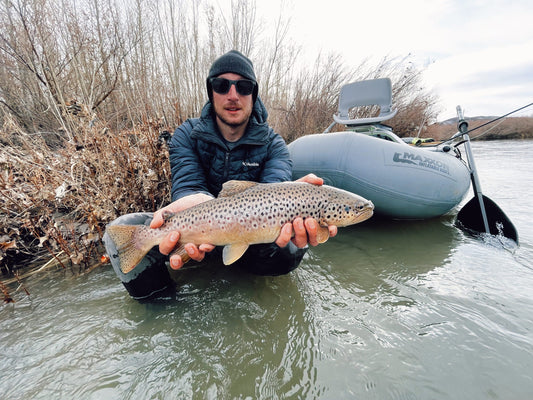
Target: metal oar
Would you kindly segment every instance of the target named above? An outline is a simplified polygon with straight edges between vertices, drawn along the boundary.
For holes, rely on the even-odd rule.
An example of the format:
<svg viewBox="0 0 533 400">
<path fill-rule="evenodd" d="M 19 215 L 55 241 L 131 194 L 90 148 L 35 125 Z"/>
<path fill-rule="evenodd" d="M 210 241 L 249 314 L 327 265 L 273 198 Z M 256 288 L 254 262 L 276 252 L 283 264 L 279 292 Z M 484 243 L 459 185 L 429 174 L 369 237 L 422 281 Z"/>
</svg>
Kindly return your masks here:
<svg viewBox="0 0 533 400">
<path fill-rule="evenodd" d="M 518 244 L 518 235 L 514 225 L 500 208 L 489 198 L 482 194 L 481 187 L 478 176 L 471 147 L 470 138 L 468 134 L 468 124 L 464 119 L 463 113 L 461 107 L 457 105 L 458 121 L 457 127 L 459 131 L 456 136 L 463 136 L 470 171 L 474 197 L 457 213 L 456 224 L 458 227 L 471 233 L 478 234 L 483 232 L 495 235 L 502 235 L 514 241 Z"/>
</svg>

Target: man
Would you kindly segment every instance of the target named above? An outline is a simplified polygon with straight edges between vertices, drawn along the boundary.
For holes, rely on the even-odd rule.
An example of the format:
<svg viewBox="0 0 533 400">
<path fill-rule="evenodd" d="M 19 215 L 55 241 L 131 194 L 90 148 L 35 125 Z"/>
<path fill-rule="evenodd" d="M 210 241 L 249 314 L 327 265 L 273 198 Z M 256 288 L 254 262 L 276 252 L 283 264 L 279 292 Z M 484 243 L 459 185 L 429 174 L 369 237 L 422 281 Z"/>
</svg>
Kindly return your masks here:
<svg viewBox="0 0 533 400">
<path fill-rule="evenodd" d="M 172 203 L 155 214 L 150 227 L 157 228 L 163 224 L 163 213 L 179 211 L 215 197 L 221 189 L 224 182 L 234 179 L 266 183 L 290 180 L 292 164 L 285 142 L 266 124 L 267 112 L 258 95 L 258 86 L 251 61 L 239 52 L 233 50 L 218 58 L 210 68 L 206 83 L 209 100 L 205 106 L 199 119 L 187 121 L 176 130 L 169 144 L 170 159 L 172 171 Z M 295 234 L 292 244 L 300 249 L 309 244 L 316 245 L 317 222 L 313 219 L 303 220 L 299 218 L 292 224 L 286 224 L 275 244 L 281 249 L 289 245 L 293 229 Z M 213 250 L 214 246 L 207 244 L 200 245 L 186 244 L 185 249 L 190 259 L 202 261 L 206 253 Z M 159 246 L 161 253 L 167 255 L 171 253 L 179 240 L 179 232 L 172 232 Z M 290 264 L 271 271 L 262 269 L 261 273 L 276 274 L 288 272 L 297 266 L 303 253 L 292 249 L 295 257 Z M 170 256 L 170 267 L 177 270 L 183 265 L 180 254 Z M 301 180 L 321 185 L 323 180 L 311 174 Z M 336 235 L 336 227 L 331 226 L 330 236 Z M 286 253 L 292 250 L 290 245 Z"/>
<path fill-rule="evenodd" d="M 258 95 L 258 86 L 252 62 L 242 54 L 233 50 L 216 59 L 210 68 L 206 83 L 209 100 L 204 107 L 199 118 L 189 119 L 177 128 L 169 143 L 169 153 L 172 177 L 172 203 L 155 213 L 150 223 L 150 228 L 158 228 L 164 223 L 164 213 L 180 211 L 216 197 L 222 188 L 223 183 L 232 180 L 244 180 L 268 183 L 291 180 L 292 164 L 285 141 L 266 123 L 267 112 Z M 252 245 L 235 265 L 256 274 L 275 275 L 287 273 L 297 267 L 305 253 L 307 244 L 317 245 L 317 222 L 313 219 L 296 218 L 293 222 L 285 225 L 275 243 Z M 152 266 L 161 255 L 169 256 L 170 268 L 177 270 L 183 266 L 182 256 L 186 255 L 196 262 L 202 262 L 208 253 L 214 259 L 221 259 L 220 250 L 208 243 L 198 245 L 186 243 L 180 254 L 175 250 L 181 234 L 176 231 L 168 234 L 159 246 L 159 256 L 152 251 L 135 270 L 156 270 Z M 115 265 L 113 245 L 107 236 L 104 240 L 114 268 L 133 298 L 132 278 L 123 274 Z M 323 180 L 311 174 L 299 180 L 320 185 Z M 146 223 L 146 214 L 137 215 L 136 223 Z M 331 237 L 337 234 L 337 228 L 333 226 L 329 229 Z M 164 275 L 163 269 L 159 268 L 159 272 Z M 120 223 L 129 223 L 123 219 Z"/>
</svg>

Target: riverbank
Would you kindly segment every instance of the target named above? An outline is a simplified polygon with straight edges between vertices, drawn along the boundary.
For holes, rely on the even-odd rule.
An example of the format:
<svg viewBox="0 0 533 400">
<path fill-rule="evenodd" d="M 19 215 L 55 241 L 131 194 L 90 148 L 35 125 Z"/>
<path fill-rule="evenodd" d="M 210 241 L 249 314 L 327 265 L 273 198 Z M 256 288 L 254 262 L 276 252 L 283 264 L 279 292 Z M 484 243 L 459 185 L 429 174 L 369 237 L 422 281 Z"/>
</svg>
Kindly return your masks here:
<svg viewBox="0 0 533 400">
<path fill-rule="evenodd" d="M 24 274 L 47 265 L 77 274 L 87 270 L 102 262 L 103 250 L 101 243 L 106 224 L 120 215 L 137 211 L 154 211 L 169 202 L 169 177 L 168 154 L 165 142 L 159 138 L 159 128 L 148 124 L 140 128 L 111 133 L 102 125 L 78 131 L 74 140 L 67 140 L 60 134 L 29 134 L 19 130 L 0 132 L 0 194 L 1 200 L 0 229 L 0 282 L 14 279 L 21 290 L 20 279 Z M 6 302 L 10 297 L 10 286 L 4 283 L 1 288 Z"/>
</svg>

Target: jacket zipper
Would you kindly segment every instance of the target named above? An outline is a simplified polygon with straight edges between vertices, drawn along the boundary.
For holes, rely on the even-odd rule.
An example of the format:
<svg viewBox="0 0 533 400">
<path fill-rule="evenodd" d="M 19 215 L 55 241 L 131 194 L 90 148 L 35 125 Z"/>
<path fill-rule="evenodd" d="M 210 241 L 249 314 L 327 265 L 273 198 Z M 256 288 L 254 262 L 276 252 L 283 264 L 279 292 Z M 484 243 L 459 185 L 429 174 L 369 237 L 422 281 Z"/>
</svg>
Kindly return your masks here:
<svg viewBox="0 0 533 400">
<path fill-rule="evenodd" d="M 224 167 L 224 180 L 227 180 L 229 175 L 229 162 L 230 152 L 228 151 L 227 150 L 225 154 Z"/>
</svg>

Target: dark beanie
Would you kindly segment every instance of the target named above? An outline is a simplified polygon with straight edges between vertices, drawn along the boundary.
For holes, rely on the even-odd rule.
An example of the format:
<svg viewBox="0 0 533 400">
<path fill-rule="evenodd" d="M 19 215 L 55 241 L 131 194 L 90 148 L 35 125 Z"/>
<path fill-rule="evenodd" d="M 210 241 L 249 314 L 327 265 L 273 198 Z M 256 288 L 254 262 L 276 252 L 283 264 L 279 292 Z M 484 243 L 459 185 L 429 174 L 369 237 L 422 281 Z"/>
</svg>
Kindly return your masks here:
<svg viewBox="0 0 533 400">
<path fill-rule="evenodd" d="M 207 89 L 209 98 L 212 99 L 212 89 L 209 80 L 222 74 L 227 73 L 234 73 L 240 75 L 245 78 L 253 81 L 257 83 L 257 81 L 251 60 L 249 59 L 241 53 L 235 50 L 231 50 L 218 58 L 214 61 L 209 71 L 207 79 Z M 253 94 L 254 103 L 257 96 L 257 84 Z"/>
</svg>

